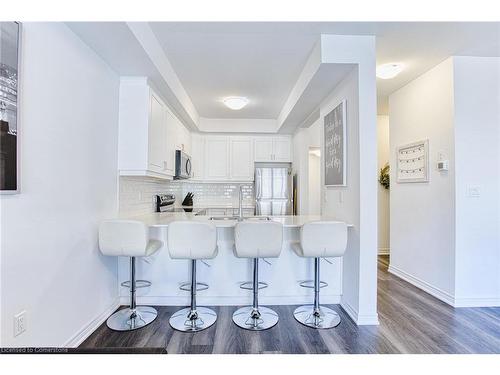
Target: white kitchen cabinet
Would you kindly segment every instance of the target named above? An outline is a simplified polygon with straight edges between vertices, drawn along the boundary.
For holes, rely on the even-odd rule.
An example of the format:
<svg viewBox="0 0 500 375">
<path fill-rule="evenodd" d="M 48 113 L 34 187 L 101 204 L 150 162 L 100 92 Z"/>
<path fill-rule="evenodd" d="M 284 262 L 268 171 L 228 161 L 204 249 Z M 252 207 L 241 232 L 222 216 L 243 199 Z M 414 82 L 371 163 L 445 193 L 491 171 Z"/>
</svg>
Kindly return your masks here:
<svg viewBox="0 0 500 375">
<path fill-rule="evenodd" d="M 205 176 L 205 140 L 203 136 L 198 134 L 192 134 L 191 140 L 191 144 L 192 170 L 192 179 L 198 181 L 204 180 Z"/>
<path fill-rule="evenodd" d="M 230 139 L 230 179 L 236 181 L 253 181 L 254 177 L 254 169 L 253 146 L 253 141 L 251 137 L 232 137 Z"/>
<path fill-rule="evenodd" d="M 279 162 L 292 162 L 291 153 L 291 141 L 290 137 L 273 137 L 273 160 Z"/>
<path fill-rule="evenodd" d="M 157 96 L 152 91 L 150 97 L 150 110 L 148 134 L 148 169 L 158 173 L 164 173 L 168 169 L 167 146 L 167 114 L 165 106 Z"/>
<path fill-rule="evenodd" d="M 207 136 L 205 139 L 205 180 L 215 181 L 220 180 L 230 180 L 229 165 L 229 137 L 225 136 Z"/>
<path fill-rule="evenodd" d="M 255 159 L 254 157 L 255 162 L 263 162 L 272 161 L 273 149 L 273 141 L 271 137 L 259 137 L 254 139 L 254 151 Z"/>
<path fill-rule="evenodd" d="M 174 148 L 177 150 L 181 150 L 187 153 L 187 154 L 191 154 L 191 135 L 188 129 L 183 125 L 181 121 L 174 116 Z"/>
<path fill-rule="evenodd" d="M 170 151 L 172 142 L 169 132 L 169 115 L 168 108 L 158 95 L 148 86 L 146 78 L 128 78 L 121 78 L 120 86 L 119 117 L 118 167 L 120 175 L 131 176 L 148 176 L 168 179 L 172 178 L 174 170 L 174 160 Z"/>
<path fill-rule="evenodd" d="M 262 136 L 264 137 L 256 137 L 254 140 L 254 146 L 255 162 L 291 162 L 291 138 L 287 136 L 269 137 Z"/>
</svg>

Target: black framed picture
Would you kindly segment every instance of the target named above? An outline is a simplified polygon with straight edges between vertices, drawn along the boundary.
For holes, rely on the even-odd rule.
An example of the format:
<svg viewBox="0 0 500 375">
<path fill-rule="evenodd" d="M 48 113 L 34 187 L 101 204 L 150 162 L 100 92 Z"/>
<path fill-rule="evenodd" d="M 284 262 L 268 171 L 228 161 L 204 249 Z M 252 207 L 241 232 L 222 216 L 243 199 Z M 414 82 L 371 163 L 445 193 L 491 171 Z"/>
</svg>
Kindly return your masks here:
<svg viewBox="0 0 500 375">
<path fill-rule="evenodd" d="M 339 104 L 328 113 L 324 118 L 324 161 L 325 173 L 324 186 L 346 186 L 346 174 L 347 158 L 346 149 L 347 145 L 346 140 L 347 135 L 346 130 L 346 100 L 342 100 Z"/>
<path fill-rule="evenodd" d="M 0 22 L 0 189 L 1 193 L 15 193 L 19 192 L 19 170 L 18 159 L 19 147 L 18 140 L 19 130 L 18 117 L 19 112 L 18 93 L 20 57 L 21 25 L 17 22 Z"/>
</svg>

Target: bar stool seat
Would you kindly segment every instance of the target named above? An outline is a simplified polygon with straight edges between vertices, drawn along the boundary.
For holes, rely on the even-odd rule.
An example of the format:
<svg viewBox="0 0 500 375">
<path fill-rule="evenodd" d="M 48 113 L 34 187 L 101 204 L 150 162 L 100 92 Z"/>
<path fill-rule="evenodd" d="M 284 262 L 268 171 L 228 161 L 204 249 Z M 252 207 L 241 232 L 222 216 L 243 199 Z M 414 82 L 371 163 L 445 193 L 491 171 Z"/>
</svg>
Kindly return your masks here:
<svg viewBox="0 0 500 375">
<path fill-rule="evenodd" d="M 211 309 L 204 307 L 198 307 L 196 301 L 197 290 L 196 271 L 197 260 L 209 259 L 216 257 L 218 251 L 217 244 L 217 233 L 215 225 L 212 223 L 189 221 L 177 221 L 168 225 L 168 248 L 171 259 L 186 259 L 191 260 L 191 281 L 190 286 L 191 298 L 190 307 L 179 310 L 172 315 L 169 321 L 171 327 L 178 331 L 187 332 L 195 332 L 203 330 L 213 325 L 217 319 L 217 313 Z"/>
<path fill-rule="evenodd" d="M 153 307 L 136 305 L 136 289 L 142 285 L 150 285 L 150 282 L 143 280 L 136 280 L 136 257 L 145 257 L 150 256 L 157 252 L 163 244 L 160 240 L 148 240 L 148 227 L 143 223 L 138 221 L 126 220 L 108 220 L 101 223 L 99 230 L 99 246 L 100 250 L 104 255 L 111 256 L 125 256 L 130 258 L 130 281 L 121 284 L 130 288 L 130 306 L 116 312 L 107 319 L 107 325 L 110 329 L 118 331 L 128 331 L 141 328 L 149 324 L 155 320 L 157 316 L 157 312 Z M 138 283 L 142 283 L 138 287 Z"/>
<path fill-rule="evenodd" d="M 314 258 L 315 269 L 314 284 L 314 304 L 301 306 L 294 310 L 294 315 L 295 319 L 306 326 L 317 329 L 321 329 L 332 328 L 340 324 L 340 316 L 332 309 L 320 305 L 319 293 L 321 288 L 320 275 L 320 259 L 324 257 L 342 257 L 345 252 L 347 244 L 347 226 L 344 222 L 324 221 L 307 222 L 301 229 L 300 234 L 300 242 L 291 243 L 292 248 L 298 256 L 308 258 Z"/>
<path fill-rule="evenodd" d="M 281 223 L 275 222 L 259 222 L 248 221 L 244 222 L 238 222 L 235 227 L 235 256 L 239 258 L 253 258 L 253 301 L 252 306 L 243 307 L 234 312 L 233 317 L 233 322 L 241 328 L 249 330 L 263 330 L 271 328 L 278 323 L 279 318 L 277 313 L 273 310 L 269 308 L 259 306 L 258 299 L 258 291 L 260 288 L 258 273 L 259 258 L 271 258 L 278 257 L 281 252 L 283 240 L 283 228 Z M 248 287 L 241 286 L 245 289 Z"/>
</svg>

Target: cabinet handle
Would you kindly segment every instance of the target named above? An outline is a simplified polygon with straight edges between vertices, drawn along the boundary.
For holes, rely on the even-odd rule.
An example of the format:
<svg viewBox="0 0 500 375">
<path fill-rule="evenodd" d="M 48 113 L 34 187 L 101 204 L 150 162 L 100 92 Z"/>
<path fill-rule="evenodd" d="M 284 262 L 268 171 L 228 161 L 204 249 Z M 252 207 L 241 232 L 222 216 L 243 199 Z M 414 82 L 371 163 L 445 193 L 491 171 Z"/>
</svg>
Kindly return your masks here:
<svg viewBox="0 0 500 375">
<path fill-rule="evenodd" d="M 163 170 L 167 170 L 168 169 L 168 165 L 167 161 L 163 161 Z"/>
</svg>

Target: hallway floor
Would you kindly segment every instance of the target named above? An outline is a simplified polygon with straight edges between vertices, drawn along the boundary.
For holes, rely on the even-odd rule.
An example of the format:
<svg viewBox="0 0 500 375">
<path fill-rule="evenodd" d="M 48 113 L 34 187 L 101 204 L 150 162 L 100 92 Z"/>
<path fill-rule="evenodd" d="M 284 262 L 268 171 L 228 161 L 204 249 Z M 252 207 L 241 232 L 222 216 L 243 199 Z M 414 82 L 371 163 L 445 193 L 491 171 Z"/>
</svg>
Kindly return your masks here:
<svg viewBox="0 0 500 375">
<path fill-rule="evenodd" d="M 500 353 L 500 308 L 461 308 L 455 309 L 395 276 L 387 272 L 388 256 L 380 256 L 378 263 L 378 300 L 379 326 L 357 326 L 339 305 L 331 306 L 341 315 L 342 321 L 338 327 L 328 330 L 313 330 L 296 322 L 292 314 L 296 306 L 274 306 L 280 317 L 279 323 L 268 331 L 252 332 L 238 328 L 231 320 L 234 307 L 216 307 L 218 322 L 208 329 L 194 334 L 174 331 L 169 325 L 168 318 L 180 307 L 158 306 L 159 315 L 155 322 L 140 330 L 125 333 L 112 331 L 103 324 L 79 346 L 79 350 L 87 352 L 114 352 L 191 353 L 434 353 Z"/>
</svg>

